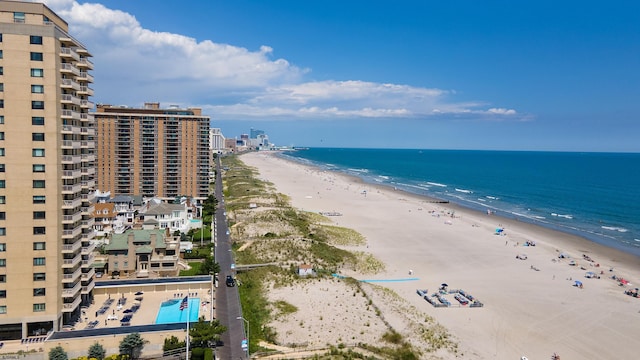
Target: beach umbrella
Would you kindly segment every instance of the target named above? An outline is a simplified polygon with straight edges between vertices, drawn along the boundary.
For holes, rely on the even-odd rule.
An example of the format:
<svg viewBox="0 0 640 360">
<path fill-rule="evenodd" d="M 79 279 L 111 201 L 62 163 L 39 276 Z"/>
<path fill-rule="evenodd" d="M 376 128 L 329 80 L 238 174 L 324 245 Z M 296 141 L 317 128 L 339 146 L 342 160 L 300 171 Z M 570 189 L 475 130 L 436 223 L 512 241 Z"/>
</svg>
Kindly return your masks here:
<svg viewBox="0 0 640 360">
<path fill-rule="evenodd" d="M 444 287 L 448 287 L 448 284 L 444 283 L 442 283 L 441 286 Z"/>
<path fill-rule="evenodd" d="M 496 228 L 495 232 L 496 231 L 498 233 L 502 232 L 505 230 L 502 228 Z"/>
</svg>

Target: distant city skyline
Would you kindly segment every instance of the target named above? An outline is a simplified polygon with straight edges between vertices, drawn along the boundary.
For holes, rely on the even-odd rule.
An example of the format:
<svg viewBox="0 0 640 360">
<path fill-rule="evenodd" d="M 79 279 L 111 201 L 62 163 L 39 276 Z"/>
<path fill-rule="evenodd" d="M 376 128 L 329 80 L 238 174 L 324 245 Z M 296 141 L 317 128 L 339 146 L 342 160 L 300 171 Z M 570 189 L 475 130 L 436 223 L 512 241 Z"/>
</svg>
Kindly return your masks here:
<svg viewBox="0 0 640 360">
<path fill-rule="evenodd" d="M 95 67 L 95 100 L 99 103 L 139 106 L 148 100 L 201 108 L 225 134 L 238 134 L 252 127 L 265 130 L 276 145 L 343 147 L 590 151 L 639 152 L 640 74 L 640 3 L 629 1 L 606 3 L 587 1 L 517 3 L 463 1 L 459 2 L 409 1 L 292 1 L 265 2 L 253 0 L 226 2 L 188 1 L 176 6 L 174 2 L 109 0 L 99 1 L 48 0 L 44 2 L 66 19 L 77 38 L 93 51 Z"/>
</svg>

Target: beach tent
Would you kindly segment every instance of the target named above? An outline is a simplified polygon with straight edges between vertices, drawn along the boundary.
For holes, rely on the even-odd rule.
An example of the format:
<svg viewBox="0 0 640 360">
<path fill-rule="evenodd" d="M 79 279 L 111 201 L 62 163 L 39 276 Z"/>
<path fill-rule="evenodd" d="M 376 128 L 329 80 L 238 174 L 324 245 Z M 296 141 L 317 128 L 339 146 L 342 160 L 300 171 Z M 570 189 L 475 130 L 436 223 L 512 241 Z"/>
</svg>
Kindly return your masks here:
<svg viewBox="0 0 640 360">
<path fill-rule="evenodd" d="M 570 256 L 566 253 L 562 252 L 557 256 L 560 258 L 570 258 Z"/>
<path fill-rule="evenodd" d="M 593 272 L 589 271 L 590 272 L 586 272 L 585 275 L 586 278 L 593 278 L 597 275 Z"/>
<path fill-rule="evenodd" d="M 576 279 L 575 284 L 575 286 L 579 287 L 583 287 L 581 286 L 583 285 L 581 281 L 577 281 Z"/>
</svg>

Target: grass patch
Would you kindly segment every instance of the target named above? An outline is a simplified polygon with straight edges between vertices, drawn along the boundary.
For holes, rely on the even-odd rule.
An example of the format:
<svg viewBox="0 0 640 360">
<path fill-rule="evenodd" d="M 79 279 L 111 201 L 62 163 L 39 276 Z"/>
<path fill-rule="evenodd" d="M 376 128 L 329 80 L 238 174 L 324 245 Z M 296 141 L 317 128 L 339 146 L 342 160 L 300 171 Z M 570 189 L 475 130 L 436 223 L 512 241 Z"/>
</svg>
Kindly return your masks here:
<svg viewBox="0 0 640 360">
<path fill-rule="evenodd" d="M 276 318 L 294 313 L 298 311 L 297 307 L 285 301 L 281 300 L 280 300 L 273 303 L 273 306 L 277 313 L 275 315 Z"/>
<path fill-rule="evenodd" d="M 188 263 L 191 268 L 187 270 L 182 270 L 179 272 L 179 276 L 194 276 L 198 274 L 199 274 L 199 270 L 201 265 L 201 262 L 188 262 Z"/>
</svg>

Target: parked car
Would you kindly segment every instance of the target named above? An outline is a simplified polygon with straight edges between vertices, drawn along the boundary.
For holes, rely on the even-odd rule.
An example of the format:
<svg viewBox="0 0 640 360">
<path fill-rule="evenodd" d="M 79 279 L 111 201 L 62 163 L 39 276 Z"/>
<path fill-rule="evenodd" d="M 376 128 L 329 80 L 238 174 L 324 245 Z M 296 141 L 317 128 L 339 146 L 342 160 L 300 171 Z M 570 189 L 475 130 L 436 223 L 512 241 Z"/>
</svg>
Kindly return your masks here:
<svg viewBox="0 0 640 360">
<path fill-rule="evenodd" d="M 230 275 L 227 275 L 226 278 L 226 285 L 229 287 L 231 287 L 235 286 L 235 282 L 234 278 Z"/>
</svg>

